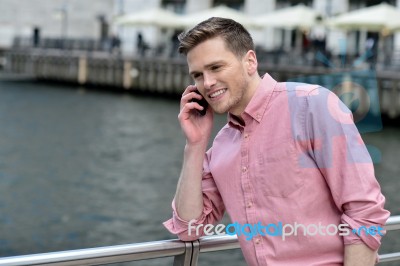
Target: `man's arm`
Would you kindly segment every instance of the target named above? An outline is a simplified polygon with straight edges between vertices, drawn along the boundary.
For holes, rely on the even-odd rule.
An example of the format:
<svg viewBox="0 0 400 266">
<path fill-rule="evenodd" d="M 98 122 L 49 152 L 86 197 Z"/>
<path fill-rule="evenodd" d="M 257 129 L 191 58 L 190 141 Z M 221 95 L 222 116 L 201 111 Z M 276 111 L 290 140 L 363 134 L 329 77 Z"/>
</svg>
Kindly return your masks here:
<svg viewBox="0 0 400 266">
<path fill-rule="evenodd" d="M 335 94 L 323 88 L 319 88 L 311 92 L 307 99 L 307 137 L 310 141 L 310 149 L 317 164 L 326 181 L 338 210 L 342 212 L 341 223 L 349 225 L 350 234 L 343 236 L 346 253 L 346 259 L 350 266 L 360 256 L 367 260 L 372 257 L 375 262 L 375 256 L 371 254 L 378 250 L 383 232 L 379 234 L 368 234 L 363 231 L 358 234 L 353 233 L 352 229 L 375 226 L 383 227 L 390 214 L 384 207 L 385 199 L 381 192 L 379 184 L 375 177 L 373 163 L 364 143 L 353 121 L 351 111 L 339 99 Z"/>
<path fill-rule="evenodd" d="M 197 239 L 203 233 L 203 230 L 199 231 L 199 235 L 194 232 L 196 225 L 213 223 L 222 218 L 224 210 L 223 202 L 208 167 L 211 151 L 206 154 L 206 150 L 211 133 L 213 118 L 213 114 L 210 107 L 205 116 L 199 116 L 195 110 L 200 110 L 203 108 L 197 103 L 189 101 L 193 98 L 201 99 L 201 96 L 194 92 L 196 86 L 189 86 L 185 91 L 182 97 L 180 113 L 178 117 L 181 126 L 186 138 L 186 145 L 184 151 L 184 155 L 183 164 L 174 199 L 172 206 L 173 210 L 173 218 L 163 223 L 171 233 L 177 234 L 180 239 L 186 241 Z M 189 226 L 194 225 L 194 227 Z"/>
<path fill-rule="evenodd" d="M 371 266 L 375 265 L 376 262 L 377 252 L 371 249 L 365 245 L 363 244 L 352 244 L 350 245 L 345 245 L 344 256 L 344 266 Z"/>
<path fill-rule="evenodd" d="M 185 147 L 184 154 L 183 164 L 180 177 L 179 179 L 175 196 L 175 204 L 176 210 L 180 217 L 181 218 L 188 221 L 199 218 L 203 210 L 203 197 L 201 183 L 202 185 L 202 166 L 206 148 L 204 144 L 194 145 L 187 144 Z"/>
<path fill-rule="evenodd" d="M 174 200 L 177 213 L 183 219 L 189 221 L 193 219 L 197 219 L 201 214 L 203 210 L 203 200 L 201 183 L 203 170 L 202 166 L 207 146 L 211 133 L 213 118 L 212 110 L 208 110 L 205 116 L 200 116 L 194 111 L 203 109 L 198 103 L 192 101 L 193 97 L 200 100 L 202 97 L 195 92 L 196 87 L 191 85 L 187 87 L 183 94 L 181 99 L 180 110 L 178 117 L 182 130 L 186 138 L 186 144 L 184 154 L 183 164 Z"/>
</svg>

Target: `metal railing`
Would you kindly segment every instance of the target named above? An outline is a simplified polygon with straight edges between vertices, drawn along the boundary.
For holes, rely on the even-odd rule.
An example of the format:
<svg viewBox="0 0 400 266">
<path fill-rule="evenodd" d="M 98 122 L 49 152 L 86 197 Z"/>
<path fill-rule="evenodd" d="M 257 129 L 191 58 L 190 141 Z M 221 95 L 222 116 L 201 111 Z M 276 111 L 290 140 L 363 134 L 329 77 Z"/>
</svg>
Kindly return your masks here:
<svg viewBox="0 0 400 266">
<path fill-rule="evenodd" d="M 76 250 L 38 254 L 10 257 L 0 258 L 0 266 L 51 265 L 63 266 L 70 265 L 102 265 L 112 263 L 124 262 L 142 260 L 169 257 L 174 257 L 174 266 L 196 266 L 199 258 L 200 253 L 236 249 L 240 248 L 237 237 L 228 235 L 218 236 L 202 237 L 201 239 L 191 242 L 183 242 L 179 240 L 166 240 L 124 245 L 104 247 Z M 396 230 L 400 230 L 400 215 L 390 217 L 385 226 L 386 231 Z M 385 254 L 378 255 L 381 263 L 400 260 L 400 252 Z"/>
</svg>

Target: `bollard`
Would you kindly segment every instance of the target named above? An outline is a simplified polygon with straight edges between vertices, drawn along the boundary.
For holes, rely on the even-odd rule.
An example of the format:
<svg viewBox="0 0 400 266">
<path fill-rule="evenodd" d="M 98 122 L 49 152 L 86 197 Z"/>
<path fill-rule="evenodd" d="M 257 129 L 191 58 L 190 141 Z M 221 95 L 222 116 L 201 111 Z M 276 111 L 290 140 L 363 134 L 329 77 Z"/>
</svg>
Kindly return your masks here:
<svg viewBox="0 0 400 266">
<path fill-rule="evenodd" d="M 87 68 L 87 58 L 85 57 L 79 57 L 78 68 L 78 83 L 81 85 L 85 84 L 87 81 L 87 73 L 88 75 Z"/>
<path fill-rule="evenodd" d="M 128 90 L 131 89 L 132 83 L 131 77 L 130 74 L 132 67 L 132 63 L 128 61 L 126 61 L 124 62 L 123 71 L 123 88 Z"/>
</svg>

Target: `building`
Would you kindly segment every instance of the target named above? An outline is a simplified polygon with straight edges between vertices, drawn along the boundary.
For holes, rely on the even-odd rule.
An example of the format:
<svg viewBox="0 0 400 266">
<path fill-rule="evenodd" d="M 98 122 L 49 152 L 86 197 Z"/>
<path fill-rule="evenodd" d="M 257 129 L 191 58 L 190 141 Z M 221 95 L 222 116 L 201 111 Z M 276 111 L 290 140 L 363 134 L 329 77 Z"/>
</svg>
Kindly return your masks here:
<svg viewBox="0 0 400 266">
<path fill-rule="evenodd" d="M 113 26 L 112 22 L 115 17 L 119 15 L 142 10 L 153 7 L 161 6 L 181 14 L 195 12 L 219 5 L 225 5 L 240 10 L 249 15 L 257 15 L 300 3 L 312 7 L 328 17 L 367 6 L 379 4 L 382 0 L 247 0 L 115 0 L 21 0 L 17 1 L 11 0 L 0 0 L 0 7 L 3 13 L 0 17 L 0 48 L 9 47 L 12 43 L 14 36 L 30 37 L 34 42 L 35 38 L 45 37 L 60 38 L 90 38 L 100 40 L 107 38 L 114 34 L 118 34 L 122 40 L 123 51 L 127 53 L 137 53 L 137 39 L 140 34 L 149 47 L 163 49 L 162 44 L 167 42 L 175 34 L 170 30 L 162 30 L 152 27 L 140 27 L 130 28 Z M 320 29 L 318 34 L 326 40 L 326 47 L 335 54 L 341 53 L 341 47 L 340 40 L 346 39 L 346 54 L 356 54 L 363 50 L 366 44 L 365 42 L 373 33 L 359 31 L 347 33 L 335 30 L 329 30 L 327 35 L 326 29 Z M 267 50 L 285 49 L 290 51 L 295 42 L 296 34 L 289 30 L 267 29 L 263 31 L 251 31 L 257 45 Z M 400 34 L 396 34 L 389 42 L 394 48 L 400 50 Z M 390 0 L 385 2 L 400 7 L 400 0 Z"/>
<path fill-rule="evenodd" d="M 0 9 L 3 13 L 0 17 L 0 47 L 10 46 L 14 36 L 33 36 L 34 32 L 41 36 L 65 38 L 100 38 L 102 27 L 102 21 L 111 19 L 113 9 L 115 5 L 113 0 L 97 0 L 91 1 L 69 0 L 21 0 L 17 1 L 9 0 L 0 0 Z"/>
</svg>

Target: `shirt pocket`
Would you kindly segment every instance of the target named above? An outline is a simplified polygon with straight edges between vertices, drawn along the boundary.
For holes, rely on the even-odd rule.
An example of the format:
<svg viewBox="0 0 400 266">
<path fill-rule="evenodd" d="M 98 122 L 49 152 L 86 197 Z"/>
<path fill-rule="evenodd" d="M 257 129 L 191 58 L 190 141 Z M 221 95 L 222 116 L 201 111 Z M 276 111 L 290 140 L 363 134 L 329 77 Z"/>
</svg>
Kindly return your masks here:
<svg viewBox="0 0 400 266">
<path fill-rule="evenodd" d="M 288 197 L 303 186 L 304 182 L 304 177 L 301 176 L 298 162 L 298 158 L 295 145 L 292 140 L 284 140 L 286 141 L 281 141 L 265 149 L 260 148 L 258 153 L 256 175 L 257 182 L 260 186 L 261 191 L 265 196 L 280 197 L 284 198 Z"/>
</svg>

